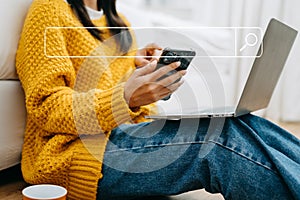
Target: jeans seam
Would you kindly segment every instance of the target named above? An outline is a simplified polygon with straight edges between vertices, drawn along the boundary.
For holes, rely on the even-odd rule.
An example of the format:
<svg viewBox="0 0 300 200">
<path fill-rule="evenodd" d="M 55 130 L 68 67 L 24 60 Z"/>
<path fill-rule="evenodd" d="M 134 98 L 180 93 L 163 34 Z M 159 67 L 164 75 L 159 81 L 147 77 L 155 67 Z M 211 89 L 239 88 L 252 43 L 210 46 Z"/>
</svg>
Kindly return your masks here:
<svg viewBox="0 0 300 200">
<path fill-rule="evenodd" d="M 159 147 L 174 146 L 186 145 L 199 144 L 208 144 L 212 142 L 198 141 L 196 142 L 188 142 L 172 143 L 167 144 L 151 145 L 147 145 L 138 147 L 126 148 L 114 150 L 110 150 L 105 152 L 106 153 L 112 153 L 124 151 L 133 150 L 137 150 L 147 148 Z"/>
<path fill-rule="evenodd" d="M 212 143 L 217 145 L 234 153 L 244 158 L 245 158 L 254 163 L 265 168 L 275 174 L 278 175 L 278 173 L 268 166 L 262 163 L 252 159 L 249 157 L 239 152 L 238 152 L 232 148 L 225 146 L 220 143 L 215 141 L 210 140 L 208 141 L 182 142 L 165 144 L 153 145 L 148 145 L 137 147 L 127 148 L 112 150 L 107 151 L 104 153 L 114 153 L 131 150 L 138 150 L 146 148 L 163 147 L 177 146 L 184 145 L 203 144 L 210 144 Z"/>
<path fill-rule="evenodd" d="M 254 163 L 265 168 L 270 171 L 276 175 L 278 175 L 278 173 L 274 170 L 268 166 L 263 164 L 263 163 L 257 161 L 252 159 L 249 157 L 241 153 L 236 151 L 235 149 L 227 147 L 228 146 L 225 146 L 218 142 L 214 141 L 208 141 L 217 145 L 234 153 Z"/>
</svg>

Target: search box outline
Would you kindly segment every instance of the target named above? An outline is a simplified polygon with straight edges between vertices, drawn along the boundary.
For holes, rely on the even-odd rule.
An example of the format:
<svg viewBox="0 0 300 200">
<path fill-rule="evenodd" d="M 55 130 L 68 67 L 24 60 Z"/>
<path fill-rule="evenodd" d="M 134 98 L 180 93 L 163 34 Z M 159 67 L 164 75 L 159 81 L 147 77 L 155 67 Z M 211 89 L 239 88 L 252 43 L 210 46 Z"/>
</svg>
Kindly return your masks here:
<svg viewBox="0 0 300 200">
<path fill-rule="evenodd" d="M 81 55 L 77 56 L 64 55 L 58 56 L 48 55 L 47 52 L 47 31 L 50 29 L 92 29 L 96 28 L 101 29 L 126 29 L 130 30 L 149 29 L 173 30 L 180 29 L 195 29 L 193 30 L 213 29 L 234 30 L 235 34 L 234 37 L 235 45 L 234 49 L 235 55 L 218 56 L 212 55 L 203 56 L 199 55 L 195 57 L 202 58 L 200 57 L 221 58 L 260 58 L 263 54 L 263 35 L 263 31 L 261 27 L 212 27 L 206 26 L 196 27 L 198 26 L 192 27 L 183 27 L 185 26 L 179 27 L 180 26 L 174 27 L 105 27 L 101 26 L 93 27 L 64 27 L 52 26 L 50 27 L 46 27 L 45 31 L 44 32 L 44 55 L 49 58 L 131 58 L 144 57 L 142 56 L 89 56 L 91 55 L 85 56 Z M 237 44 L 237 31 L 240 30 L 246 30 L 249 29 L 254 29 L 259 30 L 260 34 L 260 40 L 258 39 L 260 43 L 260 55 L 254 55 L 248 56 L 238 55 L 238 51 L 240 48 Z"/>
</svg>

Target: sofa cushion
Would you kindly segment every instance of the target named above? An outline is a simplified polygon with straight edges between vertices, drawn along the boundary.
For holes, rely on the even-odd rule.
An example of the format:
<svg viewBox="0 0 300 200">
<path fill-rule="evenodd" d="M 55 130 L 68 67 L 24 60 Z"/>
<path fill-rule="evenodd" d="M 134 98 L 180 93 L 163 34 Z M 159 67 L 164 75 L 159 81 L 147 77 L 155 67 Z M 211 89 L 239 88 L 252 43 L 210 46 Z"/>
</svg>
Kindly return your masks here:
<svg viewBox="0 0 300 200">
<path fill-rule="evenodd" d="M 22 28 L 25 17 L 32 0 L 9 0 L 2 3 L 0 7 L 0 79 L 17 79 L 15 68 L 15 56 L 18 44 L 18 42 Z"/>
<path fill-rule="evenodd" d="M 21 152 L 23 141 L 24 133 L 25 131 L 26 113 L 24 97 L 24 94 L 19 81 L 17 80 L 0 80 L 0 142 L 0 171 L 7 168 L 19 163 L 21 158 Z"/>
</svg>

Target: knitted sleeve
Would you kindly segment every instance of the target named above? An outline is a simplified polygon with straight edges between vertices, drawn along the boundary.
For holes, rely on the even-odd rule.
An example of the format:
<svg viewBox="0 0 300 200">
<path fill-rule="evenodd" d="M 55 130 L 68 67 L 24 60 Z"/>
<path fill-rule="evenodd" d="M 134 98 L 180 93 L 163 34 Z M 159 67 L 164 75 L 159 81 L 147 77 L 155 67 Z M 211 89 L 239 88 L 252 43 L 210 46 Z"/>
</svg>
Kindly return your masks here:
<svg viewBox="0 0 300 200">
<path fill-rule="evenodd" d="M 111 130 L 119 125 L 132 119 L 138 118 L 143 112 L 147 112 L 143 108 L 132 113 L 123 97 L 124 93 L 123 84 L 119 84 L 107 90 L 94 89 L 86 92 L 77 92 L 73 90 L 75 82 L 76 76 L 75 70 L 70 59 L 65 57 L 60 57 L 60 55 L 68 55 L 65 38 L 62 31 L 54 31 L 47 34 L 47 45 L 51 46 L 52 52 L 46 52 L 58 56 L 53 58 L 47 56 L 45 49 L 45 31 L 47 27 L 51 27 L 60 26 L 60 10 L 49 0 L 47 1 L 34 1 L 25 22 L 17 53 L 16 62 L 16 66 L 18 74 L 25 92 L 27 113 L 29 118 L 38 126 L 50 134 L 56 133 L 77 134 L 90 134 L 99 133 L 99 131 L 106 132 Z"/>
</svg>

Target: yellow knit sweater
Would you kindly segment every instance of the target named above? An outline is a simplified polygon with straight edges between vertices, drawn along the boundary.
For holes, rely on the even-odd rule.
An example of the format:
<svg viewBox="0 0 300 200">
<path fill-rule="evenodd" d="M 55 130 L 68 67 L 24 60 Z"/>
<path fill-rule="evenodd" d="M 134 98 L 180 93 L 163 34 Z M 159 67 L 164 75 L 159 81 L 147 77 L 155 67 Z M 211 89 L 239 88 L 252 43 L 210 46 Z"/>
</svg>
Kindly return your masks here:
<svg viewBox="0 0 300 200">
<path fill-rule="evenodd" d="M 102 162 L 106 144 L 110 131 L 122 123 L 140 122 L 144 120 L 143 116 L 149 112 L 146 106 L 133 111 L 129 109 L 124 99 L 123 84 L 135 67 L 133 58 L 120 58 L 116 59 L 100 57 L 114 54 L 116 45 L 113 40 L 109 40 L 109 31 L 103 27 L 104 37 L 110 41 L 104 44 L 96 40 L 85 28 L 73 28 L 82 26 L 67 3 L 63 0 L 35 0 L 32 5 L 27 16 L 18 49 L 16 61 L 17 71 L 26 95 L 27 123 L 22 156 L 22 172 L 25 180 L 29 183 L 34 184 L 49 183 L 61 185 L 68 189 L 68 199 L 87 200 L 96 199 L 97 183 L 102 176 L 101 172 Z M 96 26 L 106 27 L 106 21 L 103 17 L 93 21 Z M 132 51 L 131 56 L 136 52 Z"/>
</svg>

